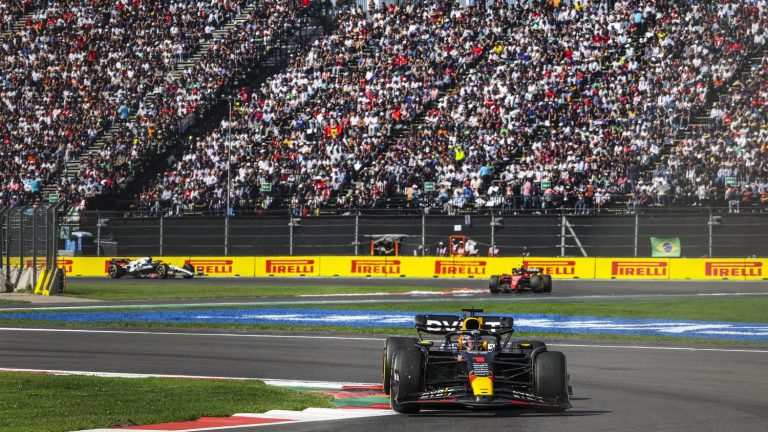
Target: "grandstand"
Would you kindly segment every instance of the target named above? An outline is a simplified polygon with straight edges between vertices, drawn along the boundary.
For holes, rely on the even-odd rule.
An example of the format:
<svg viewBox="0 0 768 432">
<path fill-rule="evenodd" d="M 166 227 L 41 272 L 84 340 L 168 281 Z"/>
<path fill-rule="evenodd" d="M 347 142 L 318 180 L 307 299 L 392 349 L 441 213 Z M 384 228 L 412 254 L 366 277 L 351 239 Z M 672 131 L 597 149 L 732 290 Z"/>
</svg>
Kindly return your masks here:
<svg viewBox="0 0 768 432">
<path fill-rule="evenodd" d="M 564 208 L 577 214 L 635 211 L 643 207 L 723 206 L 732 211 L 764 211 L 768 203 L 765 40 L 768 35 L 768 1 L 700 2 L 596 0 L 455 2 L 435 0 L 382 2 L 258 1 L 254 0 L 139 2 L 28 1 L 0 7 L 1 120 L 0 206 L 38 203 L 53 194 L 80 208 L 128 209 L 166 215 L 211 213 L 250 214 L 289 209 L 296 216 L 366 208 L 423 209 L 447 213 L 488 211 L 541 212 Z"/>
</svg>

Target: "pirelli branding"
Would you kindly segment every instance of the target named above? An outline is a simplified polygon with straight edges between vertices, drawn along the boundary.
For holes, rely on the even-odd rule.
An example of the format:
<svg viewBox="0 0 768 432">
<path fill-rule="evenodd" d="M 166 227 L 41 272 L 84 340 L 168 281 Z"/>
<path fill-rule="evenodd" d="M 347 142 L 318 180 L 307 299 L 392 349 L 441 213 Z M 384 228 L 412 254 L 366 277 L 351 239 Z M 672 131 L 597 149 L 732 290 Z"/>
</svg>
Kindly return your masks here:
<svg viewBox="0 0 768 432">
<path fill-rule="evenodd" d="M 72 273 L 73 269 L 74 259 L 57 259 L 57 267 L 65 269 L 66 273 Z M 38 259 L 37 262 L 38 267 L 43 266 L 47 266 L 47 262 L 44 258 L 42 259 Z M 33 260 L 29 258 L 26 262 L 26 267 L 33 267 Z"/>
<path fill-rule="evenodd" d="M 668 275 L 668 263 L 664 261 L 612 261 L 611 272 L 611 276 L 616 277 L 653 277 L 666 278 Z"/>
<path fill-rule="evenodd" d="M 705 276 L 710 277 L 726 278 L 729 277 L 762 277 L 763 275 L 762 268 L 764 263 L 752 261 L 748 262 L 742 261 L 707 261 L 705 264 Z"/>
<path fill-rule="evenodd" d="M 194 268 L 196 273 L 201 272 L 206 275 L 233 275 L 233 260 L 229 259 L 190 259 L 185 261 L 185 264 L 191 264 Z"/>
<path fill-rule="evenodd" d="M 266 260 L 266 265 L 265 270 L 267 274 L 296 275 L 308 274 L 315 273 L 315 259 L 275 259 L 273 260 Z"/>
<path fill-rule="evenodd" d="M 450 275 L 465 276 L 486 275 L 487 269 L 487 262 L 482 260 L 462 261 L 436 260 L 434 273 L 439 276 Z"/>
<path fill-rule="evenodd" d="M 525 260 L 522 265 L 528 268 L 541 268 L 544 274 L 566 276 L 574 276 L 576 273 L 576 261 L 570 260 L 533 260 L 529 261 Z"/>
<path fill-rule="evenodd" d="M 362 274 L 369 275 L 367 274 L 388 275 L 397 275 L 401 274 L 401 260 L 351 260 L 351 274 Z"/>
</svg>

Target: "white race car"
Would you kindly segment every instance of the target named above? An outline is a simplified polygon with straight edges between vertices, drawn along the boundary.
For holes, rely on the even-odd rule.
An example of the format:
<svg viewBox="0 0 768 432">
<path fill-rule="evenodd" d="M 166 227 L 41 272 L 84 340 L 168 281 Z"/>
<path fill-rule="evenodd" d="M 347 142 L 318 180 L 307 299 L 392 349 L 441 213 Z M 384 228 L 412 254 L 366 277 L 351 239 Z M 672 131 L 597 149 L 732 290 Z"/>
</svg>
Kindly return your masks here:
<svg viewBox="0 0 768 432">
<path fill-rule="evenodd" d="M 108 276 L 113 279 L 117 279 L 125 275 L 129 275 L 135 278 L 157 278 L 164 279 L 179 275 L 186 279 L 192 278 L 195 274 L 194 268 L 191 264 L 187 263 L 180 267 L 165 263 L 160 260 L 154 260 L 150 257 L 143 257 L 135 260 L 131 260 L 126 258 L 113 258 L 108 267 Z"/>
</svg>

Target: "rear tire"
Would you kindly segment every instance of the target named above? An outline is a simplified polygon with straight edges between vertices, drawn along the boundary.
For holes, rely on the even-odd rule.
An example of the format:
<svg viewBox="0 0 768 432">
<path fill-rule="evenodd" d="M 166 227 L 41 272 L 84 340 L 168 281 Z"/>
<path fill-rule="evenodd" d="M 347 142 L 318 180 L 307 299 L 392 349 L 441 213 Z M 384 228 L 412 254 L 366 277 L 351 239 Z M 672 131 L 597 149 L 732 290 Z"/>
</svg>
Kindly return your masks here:
<svg viewBox="0 0 768 432">
<path fill-rule="evenodd" d="M 547 293 L 551 293 L 552 291 L 552 279 L 551 275 L 543 275 L 544 281 L 544 290 L 543 292 Z"/>
<path fill-rule="evenodd" d="M 531 278 L 530 283 L 532 290 L 534 293 L 538 293 L 542 292 L 543 288 L 543 280 L 542 276 L 538 275 L 533 275 Z"/>
<path fill-rule="evenodd" d="M 195 271 L 194 266 L 190 264 L 187 263 L 182 266 L 182 268 L 192 273 L 192 275 L 190 275 L 184 274 L 183 277 L 185 279 L 189 279 L 193 278 Z"/>
<path fill-rule="evenodd" d="M 394 412 L 405 414 L 414 414 L 420 412 L 420 405 L 416 404 L 402 404 L 397 401 L 405 399 L 408 394 L 422 391 L 423 354 L 420 348 L 414 346 L 399 350 L 395 354 L 393 360 L 393 370 L 391 375 L 392 379 L 390 386 L 390 405 Z"/>
<path fill-rule="evenodd" d="M 563 353 L 555 351 L 548 351 L 536 355 L 534 362 L 534 393 L 539 397 L 546 399 L 547 402 L 559 404 L 559 407 L 550 409 L 551 411 L 558 412 L 563 412 L 570 406 L 569 397 L 568 380 L 566 359 Z"/>
<path fill-rule="evenodd" d="M 108 276 L 113 279 L 117 279 L 123 276 L 124 272 L 123 268 L 118 265 L 113 263 L 109 265 L 108 270 Z"/>
<path fill-rule="evenodd" d="M 396 352 L 418 344 L 419 340 L 418 338 L 408 337 L 388 337 L 385 342 L 383 353 L 383 370 L 382 379 L 383 393 L 389 395 L 390 393 L 391 376 L 394 354 Z"/>
<path fill-rule="evenodd" d="M 491 294 L 495 294 L 499 293 L 499 287 L 500 277 L 498 276 L 491 276 L 489 283 L 489 287 L 490 291 Z"/>
<path fill-rule="evenodd" d="M 160 264 L 157 269 L 157 274 L 158 278 L 163 279 L 167 279 L 169 276 L 170 269 L 169 269 L 168 265 L 164 264 Z"/>
</svg>

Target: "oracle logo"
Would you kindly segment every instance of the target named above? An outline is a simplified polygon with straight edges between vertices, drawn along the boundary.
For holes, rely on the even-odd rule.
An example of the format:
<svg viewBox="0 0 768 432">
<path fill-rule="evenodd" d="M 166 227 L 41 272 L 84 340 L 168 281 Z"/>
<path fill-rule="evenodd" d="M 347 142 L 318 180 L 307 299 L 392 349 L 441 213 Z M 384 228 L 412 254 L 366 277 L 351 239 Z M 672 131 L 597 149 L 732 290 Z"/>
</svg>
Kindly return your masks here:
<svg viewBox="0 0 768 432">
<path fill-rule="evenodd" d="M 523 267 L 528 268 L 537 267 L 542 269 L 542 273 L 552 275 L 575 275 L 576 266 L 576 262 L 571 260 L 536 260 L 532 261 L 523 261 Z"/>
<path fill-rule="evenodd" d="M 612 261 L 612 267 L 611 276 L 653 276 L 666 277 L 668 264 L 662 261 Z"/>
<path fill-rule="evenodd" d="M 709 277 L 758 277 L 762 276 L 762 262 L 752 262 L 735 261 L 731 262 L 705 262 L 705 274 Z"/>
<path fill-rule="evenodd" d="M 233 274 L 233 260 L 225 259 L 189 259 L 185 260 L 185 264 L 189 264 L 193 266 L 196 273 L 202 272 L 204 274 Z"/>
<path fill-rule="evenodd" d="M 266 260 L 266 273 L 271 274 L 295 274 L 297 275 L 309 273 L 314 273 L 315 265 L 315 260 L 311 259 L 283 259 L 279 260 Z"/>
<path fill-rule="evenodd" d="M 351 260 L 351 273 L 356 274 L 400 274 L 401 270 L 401 264 L 400 260 L 391 260 L 387 261 L 373 260 Z"/>
<path fill-rule="evenodd" d="M 435 275 L 485 275 L 487 262 L 485 261 L 451 261 L 437 260 L 435 263 Z"/>
</svg>

